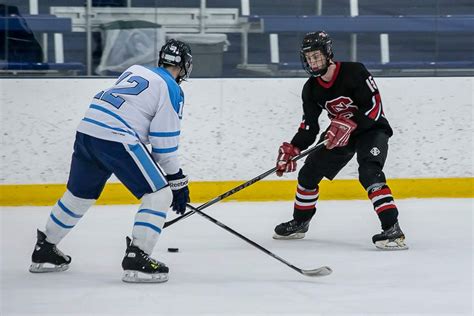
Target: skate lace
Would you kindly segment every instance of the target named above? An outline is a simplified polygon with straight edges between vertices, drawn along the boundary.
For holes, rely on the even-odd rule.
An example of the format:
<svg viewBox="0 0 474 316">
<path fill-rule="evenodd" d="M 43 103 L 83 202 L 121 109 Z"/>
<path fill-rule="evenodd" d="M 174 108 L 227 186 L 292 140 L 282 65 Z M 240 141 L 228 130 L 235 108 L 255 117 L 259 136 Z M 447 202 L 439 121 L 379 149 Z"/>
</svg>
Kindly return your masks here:
<svg viewBox="0 0 474 316">
<path fill-rule="evenodd" d="M 289 226 L 292 227 L 297 227 L 301 226 L 302 227 L 304 226 L 306 222 L 300 222 L 296 220 L 293 219 L 293 220 L 289 222 Z"/>
<path fill-rule="evenodd" d="M 399 228 L 395 226 L 393 226 L 386 230 L 383 230 L 380 235 L 386 238 L 391 239 L 397 238 L 401 236 L 398 235 L 403 235 L 403 234 Z"/>
<path fill-rule="evenodd" d="M 298 222 L 297 221 L 293 219 L 294 220 L 289 221 L 288 224 L 290 226 L 298 226 Z"/>
<path fill-rule="evenodd" d="M 287 226 L 285 228 L 286 231 L 292 231 L 298 226 L 298 222 L 297 221 L 293 219 L 286 223 Z"/>
<path fill-rule="evenodd" d="M 141 251 L 141 255 L 145 260 L 146 262 L 151 263 L 158 264 L 158 262 L 152 258 L 147 255 L 146 253 L 142 252 Z"/>
<path fill-rule="evenodd" d="M 65 254 L 59 250 L 55 245 L 53 248 L 53 252 L 57 254 L 57 255 L 62 257 L 66 259 L 67 258 Z"/>
</svg>

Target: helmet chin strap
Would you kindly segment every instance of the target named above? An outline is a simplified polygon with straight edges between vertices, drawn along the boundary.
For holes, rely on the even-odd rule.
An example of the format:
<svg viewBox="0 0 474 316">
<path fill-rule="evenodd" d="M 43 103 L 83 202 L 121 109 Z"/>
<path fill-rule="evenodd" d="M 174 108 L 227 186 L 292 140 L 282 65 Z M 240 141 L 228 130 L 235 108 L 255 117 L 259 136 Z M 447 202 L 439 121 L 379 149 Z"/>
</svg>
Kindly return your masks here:
<svg viewBox="0 0 474 316">
<path fill-rule="evenodd" d="M 325 71 L 319 75 L 321 76 L 324 76 L 328 71 L 330 66 L 333 65 L 334 65 L 334 63 L 331 59 L 327 58 L 326 61 L 327 61 L 326 65 L 327 65 L 324 69 L 323 71 Z"/>
<path fill-rule="evenodd" d="M 179 85 L 183 80 L 183 79 L 186 75 L 186 70 L 182 67 L 180 67 L 180 70 L 176 78 L 176 81 Z"/>
<path fill-rule="evenodd" d="M 315 75 L 313 74 L 314 77 L 320 77 L 324 76 L 327 72 L 330 66 L 331 65 L 335 63 L 328 57 L 326 57 L 326 64 L 324 68 L 320 68 L 318 71 L 317 75 Z"/>
</svg>

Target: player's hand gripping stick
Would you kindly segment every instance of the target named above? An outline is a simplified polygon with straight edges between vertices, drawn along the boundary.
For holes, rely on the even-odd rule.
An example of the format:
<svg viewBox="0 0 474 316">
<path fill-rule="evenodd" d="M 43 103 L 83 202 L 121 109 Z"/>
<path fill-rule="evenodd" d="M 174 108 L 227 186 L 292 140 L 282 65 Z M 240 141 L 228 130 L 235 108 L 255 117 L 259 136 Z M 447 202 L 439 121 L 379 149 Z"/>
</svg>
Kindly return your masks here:
<svg viewBox="0 0 474 316">
<path fill-rule="evenodd" d="M 300 154 L 300 149 L 296 147 L 290 143 L 284 142 L 279 148 L 276 166 L 277 170 L 276 171 L 276 175 L 280 177 L 287 172 L 293 172 L 296 170 L 297 164 L 293 158 Z"/>
<path fill-rule="evenodd" d="M 197 207 L 196 210 L 202 210 L 230 196 L 255 183 L 274 173 L 277 169 L 277 166 L 271 169 L 244 183 L 226 192 L 203 204 Z M 296 161 L 301 159 L 320 148 L 327 143 L 327 139 L 321 142 L 292 158 L 294 159 L 291 160 Z M 165 228 L 177 222 L 190 216 L 195 213 L 194 209 L 172 220 L 165 223 L 163 228 Z"/>
<path fill-rule="evenodd" d="M 326 133 L 326 138 L 328 141 L 326 145 L 327 149 L 332 149 L 336 147 L 342 147 L 347 145 L 351 134 L 357 127 L 357 125 L 354 121 L 341 115 L 339 115 L 332 119 L 328 130 Z"/>
<path fill-rule="evenodd" d="M 173 200 L 171 205 L 173 210 L 178 214 L 184 214 L 186 209 L 186 204 L 190 201 L 188 185 L 188 176 L 184 175 L 181 169 L 179 169 L 178 173 L 171 175 L 166 176 L 167 179 L 173 194 Z"/>
</svg>

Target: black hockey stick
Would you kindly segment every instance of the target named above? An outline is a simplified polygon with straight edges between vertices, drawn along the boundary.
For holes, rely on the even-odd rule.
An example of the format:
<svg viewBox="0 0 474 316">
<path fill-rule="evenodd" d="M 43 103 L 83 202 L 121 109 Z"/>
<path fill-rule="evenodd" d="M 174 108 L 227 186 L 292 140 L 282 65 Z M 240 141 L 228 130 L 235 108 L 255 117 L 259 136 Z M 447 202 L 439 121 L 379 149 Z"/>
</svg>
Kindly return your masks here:
<svg viewBox="0 0 474 316">
<path fill-rule="evenodd" d="M 313 277 L 317 277 L 326 276 L 332 273 L 332 269 L 328 266 L 324 266 L 317 268 L 308 270 L 299 268 L 288 262 L 282 258 L 268 250 L 262 246 L 253 241 L 217 220 L 198 209 L 188 204 L 187 203 L 187 207 L 193 210 L 193 212 L 197 213 L 206 219 L 219 226 L 225 230 L 240 238 L 270 256 L 286 265 L 301 274 L 307 276 Z"/>
<path fill-rule="evenodd" d="M 271 169 L 244 183 L 232 189 L 201 205 L 197 207 L 197 210 L 202 210 L 226 198 L 259 181 L 263 179 L 273 173 L 278 169 L 275 167 Z M 324 140 L 313 147 L 301 153 L 293 158 L 292 160 L 295 161 L 299 160 L 305 157 L 327 143 L 327 140 Z M 164 228 L 165 228 L 177 222 L 190 216 L 196 212 L 192 210 L 174 219 L 169 221 L 164 224 Z"/>
</svg>

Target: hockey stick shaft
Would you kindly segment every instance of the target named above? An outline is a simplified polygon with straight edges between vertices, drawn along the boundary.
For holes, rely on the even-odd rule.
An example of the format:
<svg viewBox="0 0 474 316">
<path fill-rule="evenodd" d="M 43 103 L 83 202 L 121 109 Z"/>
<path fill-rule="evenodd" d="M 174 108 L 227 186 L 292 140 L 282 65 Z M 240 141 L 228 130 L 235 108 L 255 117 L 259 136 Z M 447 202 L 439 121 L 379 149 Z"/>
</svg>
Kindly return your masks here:
<svg viewBox="0 0 474 316">
<path fill-rule="evenodd" d="M 324 276 L 328 275 L 333 272 L 330 267 L 324 266 L 315 269 L 307 270 L 302 269 L 295 266 L 272 252 L 241 234 L 219 221 L 210 216 L 198 209 L 188 204 L 186 206 L 206 219 L 215 224 L 234 235 L 245 241 L 261 251 L 277 260 L 286 265 L 292 269 L 303 275 L 315 277 L 320 276 Z"/>
<path fill-rule="evenodd" d="M 259 181 L 276 172 L 277 168 L 275 167 L 271 169 L 244 183 L 228 191 L 201 205 L 196 208 L 198 210 L 202 210 L 230 196 L 255 183 Z M 313 147 L 307 150 L 296 156 L 291 160 L 297 161 L 305 157 L 327 143 L 327 140 L 324 140 Z M 164 228 L 168 227 L 173 224 L 190 216 L 196 212 L 192 210 L 172 220 L 165 223 Z"/>
</svg>

